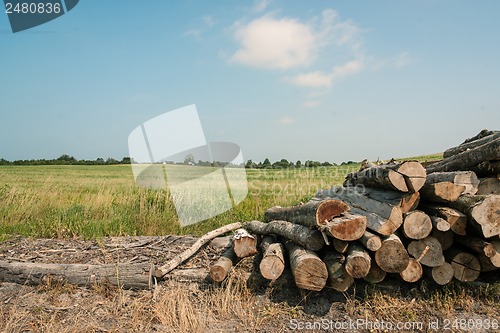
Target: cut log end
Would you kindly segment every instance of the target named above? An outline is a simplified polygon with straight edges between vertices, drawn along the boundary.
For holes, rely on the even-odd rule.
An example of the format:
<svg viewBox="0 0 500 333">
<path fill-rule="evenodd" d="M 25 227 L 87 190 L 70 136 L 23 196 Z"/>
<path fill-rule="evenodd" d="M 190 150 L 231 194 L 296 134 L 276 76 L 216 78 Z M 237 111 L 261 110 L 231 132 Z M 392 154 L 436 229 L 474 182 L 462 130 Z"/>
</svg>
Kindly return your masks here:
<svg viewBox="0 0 500 333">
<path fill-rule="evenodd" d="M 382 241 L 382 245 L 380 249 L 375 252 L 375 259 L 379 267 L 385 271 L 389 273 L 399 273 L 405 270 L 408 265 L 410 259 L 408 253 L 402 243 L 400 239 L 395 235 L 391 235 Z"/>
<path fill-rule="evenodd" d="M 403 226 L 403 232 L 406 237 L 412 239 L 422 239 L 426 237 L 431 233 L 432 229 L 432 221 L 428 215 L 421 211 L 413 211 L 406 214 L 404 219 Z"/>
<path fill-rule="evenodd" d="M 413 258 L 410 258 L 409 263 L 406 269 L 400 273 L 400 277 L 406 282 L 412 283 L 416 282 L 421 279 L 421 278 L 423 274 L 423 270 L 421 265 L 419 261 Z"/>
</svg>

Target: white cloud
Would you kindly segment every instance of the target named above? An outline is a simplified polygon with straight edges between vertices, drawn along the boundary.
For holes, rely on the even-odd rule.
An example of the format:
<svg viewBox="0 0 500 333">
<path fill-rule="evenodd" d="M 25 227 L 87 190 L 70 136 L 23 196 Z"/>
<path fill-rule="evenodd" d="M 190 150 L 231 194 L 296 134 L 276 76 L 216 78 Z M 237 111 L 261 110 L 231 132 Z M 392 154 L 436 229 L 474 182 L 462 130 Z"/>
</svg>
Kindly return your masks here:
<svg viewBox="0 0 500 333">
<path fill-rule="evenodd" d="M 281 125 L 290 125 L 294 123 L 295 121 L 295 119 L 287 116 L 285 117 L 283 117 L 277 120 L 276 122 Z"/>
<path fill-rule="evenodd" d="M 314 88 L 327 88 L 331 86 L 333 82 L 349 75 L 355 74 L 361 70 L 363 66 L 362 62 L 358 60 L 354 60 L 344 64 L 340 66 L 336 66 L 332 71 L 328 73 L 324 73 L 319 71 L 310 72 L 297 75 L 287 80 L 295 85 L 303 87 Z"/>
<path fill-rule="evenodd" d="M 308 108 L 314 108 L 320 105 L 321 103 L 320 101 L 316 100 L 307 100 L 302 103 L 302 105 L 303 107 Z"/>
<path fill-rule="evenodd" d="M 235 37 L 241 42 L 241 48 L 232 55 L 231 60 L 248 66 L 265 68 L 282 69 L 287 69 L 295 67 L 303 67 L 309 65 L 315 57 L 315 50 L 317 42 L 316 37 L 310 26 L 290 18 L 277 19 L 270 17 L 262 17 L 252 21 L 248 24 L 238 26 L 235 33 Z"/>
<path fill-rule="evenodd" d="M 398 69 L 409 65 L 414 62 L 415 62 L 415 59 L 411 56 L 409 52 L 403 52 L 391 57 L 376 61 L 373 65 L 373 69 L 394 68 Z"/>
<path fill-rule="evenodd" d="M 216 22 L 214 18 L 213 17 L 209 15 L 210 16 L 204 16 L 202 19 L 204 23 L 206 26 L 210 27 L 214 26 Z"/>
<path fill-rule="evenodd" d="M 252 10 L 257 13 L 259 13 L 265 11 L 269 5 L 272 1 L 273 0 L 256 0 L 254 3 Z"/>
</svg>

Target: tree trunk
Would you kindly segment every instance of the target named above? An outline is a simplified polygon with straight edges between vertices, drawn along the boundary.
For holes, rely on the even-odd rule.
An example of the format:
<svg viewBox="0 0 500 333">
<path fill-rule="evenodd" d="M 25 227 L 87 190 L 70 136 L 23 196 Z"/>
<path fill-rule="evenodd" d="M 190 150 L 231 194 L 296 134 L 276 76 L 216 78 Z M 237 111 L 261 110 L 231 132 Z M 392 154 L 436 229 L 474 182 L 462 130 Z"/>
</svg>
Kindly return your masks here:
<svg viewBox="0 0 500 333">
<path fill-rule="evenodd" d="M 416 282 L 422 278 L 423 272 L 422 266 L 419 261 L 413 258 L 409 258 L 409 263 L 406 269 L 401 272 L 400 273 L 400 277 L 406 282 L 412 283 Z"/>
<path fill-rule="evenodd" d="M 486 195 L 493 194 L 500 195 L 500 179 L 498 178 L 484 178 L 480 180 L 480 181 L 477 193 L 475 194 L 480 195 Z"/>
<path fill-rule="evenodd" d="M 453 171 L 470 170 L 475 166 L 485 161 L 498 160 L 500 156 L 500 138 L 497 139 L 463 152 L 459 154 L 448 157 L 438 162 L 433 163 L 427 167 L 427 173 L 438 172 L 446 172 Z"/>
<path fill-rule="evenodd" d="M 91 286 L 95 284 L 110 283 L 115 286 L 127 289 L 151 289 L 153 266 L 149 264 L 120 264 L 98 265 L 76 264 L 49 264 L 25 262 L 14 262 L 0 261 L 0 280 L 6 282 L 11 282 L 23 285 L 24 284 L 37 285 L 42 284 L 49 278 L 59 281 L 80 286 Z"/>
<path fill-rule="evenodd" d="M 457 185 L 451 182 L 438 182 L 436 183 L 426 183 L 420 191 L 422 197 L 427 200 L 440 203 L 444 202 L 448 202 L 457 200 L 460 195 L 465 191 L 465 186 L 461 185 Z"/>
<path fill-rule="evenodd" d="M 443 265 L 445 259 L 443 255 L 443 251 L 440 242 L 436 238 L 429 236 L 426 238 L 421 240 L 415 241 L 410 242 L 408 246 L 408 253 L 416 259 L 423 265 L 430 267 L 435 267 Z"/>
<path fill-rule="evenodd" d="M 324 246 L 324 240 L 320 231 L 310 229 L 304 226 L 285 221 L 272 221 L 268 223 L 264 223 L 257 221 L 252 221 L 250 222 L 246 222 L 243 227 L 254 234 L 265 235 L 275 234 L 281 236 L 309 249 L 309 250 L 316 251 L 320 249 Z"/>
<path fill-rule="evenodd" d="M 453 172 L 439 172 L 431 173 L 427 175 L 426 184 L 430 184 L 444 182 L 450 182 L 456 185 L 461 185 L 466 186 L 462 194 L 475 194 L 478 190 L 479 180 L 477 176 L 474 172 L 470 171 L 455 171 Z"/>
<path fill-rule="evenodd" d="M 348 174 L 344 183 L 344 186 L 364 185 L 370 187 L 375 187 L 389 189 L 404 192 L 416 192 L 422 187 L 426 177 L 425 168 L 419 163 L 415 161 L 407 161 L 399 164 L 386 164 L 378 166 L 374 166 L 360 171 Z"/>
<path fill-rule="evenodd" d="M 496 159 L 497 160 L 484 161 L 480 163 L 477 165 L 470 167 L 471 171 L 475 172 L 478 177 L 491 177 L 498 176 L 500 173 L 500 160 Z"/>
<path fill-rule="evenodd" d="M 427 203 L 419 205 L 421 209 L 430 215 L 434 215 L 442 218 L 446 220 L 450 225 L 450 229 L 455 233 L 459 235 L 466 235 L 467 220 L 467 216 L 461 212 L 455 209 L 447 207 L 439 206 L 432 204 Z"/>
<path fill-rule="evenodd" d="M 295 284 L 302 289 L 316 291 L 320 291 L 326 284 L 328 276 L 326 265 L 315 253 L 300 246 L 290 241 L 286 241 L 286 245 L 289 255 L 291 269 L 294 277 Z"/>
<path fill-rule="evenodd" d="M 324 231 L 330 236 L 334 238 L 346 241 L 353 241 L 358 239 L 362 236 L 366 229 L 367 225 L 367 218 L 362 215 L 347 212 L 339 216 L 327 221 L 324 225 L 320 227 L 320 230 Z"/>
<path fill-rule="evenodd" d="M 389 273 L 399 273 L 403 271 L 408 265 L 409 261 L 409 257 L 408 253 L 405 248 L 398 236 L 392 234 L 382 240 L 382 245 L 380 249 L 375 252 L 375 259 L 379 267 L 383 270 Z"/>
<path fill-rule="evenodd" d="M 495 139 L 500 138 L 500 132 L 498 131 L 494 131 L 489 133 L 489 135 L 464 143 L 463 143 L 458 146 L 451 148 L 447 149 L 443 154 L 443 157 L 446 158 L 456 155 L 457 155 L 465 151 L 476 148 L 482 145 L 492 141 Z"/>
<path fill-rule="evenodd" d="M 452 247 L 454 243 L 454 236 L 456 235 L 453 231 L 449 230 L 444 232 L 434 229 L 431 235 L 432 237 L 436 238 L 441 245 L 443 251 L 445 251 Z"/>
<path fill-rule="evenodd" d="M 335 217 L 339 216 L 349 210 L 349 206 L 343 202 L 338 200 L 325 200 L 323 201 L 309 201 L 308 203 L 290 207 L 284 207 L 276 206 L 267 210 L 264 215 L 265 222 L 269 222 L 275 220 L 279 220 L 286 221 L 306 226 L 311 228 L 316 227 L 320 227 L 326 224 L 326 222 Z"/>
<path fill-rule="evenodd" d="M 372 260 L 370 270 L 368 274 L 363 279 L 368 282 L 372 284 L 376 284 L 382 282 L 385 278 L 387 273 L 378 266 L 375 260 Z"/>
<path fill-rule="evenodd" d="M 419 192 L 406 192 L 406 193 L 390 190 L 386 190 L 374 188 L 367 188 L 369 187 L 363 189 L 362 193 L 366 196 L 374 200 L 387 203 L 394 206 L 397 206 L 401 209 L 402 213 L 406 213 L 417 208 L 420 200 L 420 196 Z"/>
<path fill-rule="evenodd" d="M 235 232 L 232 238 L 232 243 L 234 252 L 238 258 L 244 258 L 253 255 L 257 253 L 257 241 L 256 237 L 250 234 L 243 228 L 235 231 Z"/>
<path fill-rule="evenodd" d="M 456 236 L 455 239 L 456 243 L 466 247 L 471 250 L 475 252 L 486 256 L 490 258 L 494 257 L 497 253 L 495 247 L 490 243 L 480 238 L 471 236 Z"/>
<path fill-rule="evenodd" d="M 475 195 L 476 196 L 468 195 L 463 195 L 456 200 L 458 201 L 447 203 L 452 207 L 464 213 L 468 216 L 472 226 L 474 226 L 486 239 L 494 236 L 500 235 L 500 195 L 494 195 L 483 196 Z"/>
<path fill-rule="evenodd" d="M 348 249 L 350 243 L 349 242 L 337 239 L 334 239 L 333 242 L 333 246 L 336 251 L 340 253 L 346 253 Z"/>
<path fill-rule="evenodd" d="M 449 260 L 454 270 L 454 276 L 457 280 L 465 282 L 469 282 L 474 281 L 478 278 L 481 270 L 481 266 L 478 258 L 470 253 L 464 252 L 457 249 L 451 248 L 446 254 L 447 259 Z"/>
<path fill-rule="evenodd" d="M 382 242 L 379 236 L 372 233 L 368 231 L 366 231 L 363 235 L 359 240 L 367 249 L 371 251 L 375 251 L 379 250 L 382 245 Z"/>
<path fill-rule="evenodd" d="M 276 242 L 273 236 L 266 236 L 262 239 L 261 246 L 263 257 L 259 266 L 260 271 L 263 277 L 269 280 L 275 280 L 281 276 L 285 267 L 284 251 L 283 246 L 280 242 Z"/>
<path fill-rule="evenodd" d="M 439 285 L 445 285 L 449 283 L 453 280 L 454 274 L 454 270 L 452 265 L 447 262 L 446 261 L 443 265 L 435 267 L 429 268 L 431 267 L 425 267 L 424 270 L 425 274 L 430 278 L 436 283 Z"/>
<path fill-rule="evenodd" d="M 431 233 L 432 229 L 432 221 L 428 215 L 421 211 L 412 211 L 406 214 L 405 215 L 402 230 L 406 238 L 415 239 L 422 239 L 426 237 Z"/>
<path fill-rule="evenodd" d="M 343 292 L 347 291 L 350 286 L 354 283 L 354 279 L 347 273 L 344 267 L 345 260 L 345 256 L 335 251 L 331 250 L 322 257 L 328 272 L 328 286 L 338 291 Z"/>
<path fill-rule="evenodd" d="M 334 198 L 346 202 L 351 208 L 351 213 L 363 215 L 367 217 L 367 228 L 368 228 L 382 235 L 389 235 L 399 228 L 403 222 L 401 209 L 399 207 L 391 205 L 385 202 L 381 202 L 370 198 L 352 189 L 335 186 L 328 190 L 318 191 L 316 197 L 320 200 L 323 198 Z"/>
<path fill-rule="evenodd" d="M 354 278 L 361 278 L 365 277 L 368 273 L 370 269 L 371 265 L 371 259 L 369 255 L 362 246 L 355 243 L 352 243 L 349 247 L 346 258 L 345 265 L 346 272 Z"/>
<path fill-rule="evenodd" d="M 436 230 L 443 232 L 449 231 L 451 226 L 450 225 L 446 220 L 440 217 L 434 216 L 430 216 L 433 228 Z"/>
<path fill-rule="evenodd" d="M 237 261 L 239 257 L 235 253 L 233 246 L 229 246 L 223 253 L 218 260 L 214 265 L 210 267 L 210 276 L 213 281 L 218 282 L 222 282 L 226 278 L 232 267 Z"/>
</svg>

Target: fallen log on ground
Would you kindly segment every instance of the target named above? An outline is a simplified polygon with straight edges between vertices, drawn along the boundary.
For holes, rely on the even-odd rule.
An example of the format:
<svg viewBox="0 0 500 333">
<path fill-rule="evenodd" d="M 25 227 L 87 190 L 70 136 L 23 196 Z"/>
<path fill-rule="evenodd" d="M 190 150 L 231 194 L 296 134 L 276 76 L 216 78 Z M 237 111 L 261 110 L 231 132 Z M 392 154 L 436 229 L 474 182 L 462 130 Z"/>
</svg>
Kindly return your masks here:
<svg viewBox="0 0 500 333">
<path fill-rule="evenodd" d="M 370 256 L 362 246 L 353 242 L 349 247 L 345 261 L 345 268 L 347 273 L 354 278 L 362 278 L 366 276 L 369 272 L 371 265 L 371 260 Z"/>
<path fill-rule="evenodd" d="M 436 283 L 439 285 L 445 285 L 449 283 L 453 280 L 454 274 L 454 270 L 452 265 L 447 262 L 445 262 L 440 266 L 432 267 L 424 267 L 424 273 Z"/>
<path fill-rule="evenodd" d="M 416 210 L 405 214 L 402 229 L 404 235 L 408 238 L 417 240 L 422 239 L 428 236 L 431 232 L 433 227 L 432 222 L 429 216 L 425 213 L 421 211 Z"/>
<path fill-rule="evenodd" d="M 409 263 L 406 269 L 399 273 L 401 278 L 406 282 L 411 283 L 417 282 L 417 281 L 421 279 L 423 275 L 423 271 L 422 266 L 418 260 L 413 258 L 410 258 Z"/>
<path fill-rule="evenodd" d="M 227 276 L 234 264 L 237 262 L 238 258 L 234 251 L 233 246 L 229 246 L 223 253 L 216 263 L 210 267 L 210 276 L 213 281 L 218 282 L 222 282 Z"/>
<path fill-rule="evenodd" d="M 289 255 L 290 265 L 294 278 L 295 284 L 302 289 L 316 291 L 323 289 L 326 284 L 328 276 L 328 272 L 325 264 L 315 253 L 296 244 L 291 241 L 287 241 L 285 244 Z"/>
<path fill-rule="evenodd" d="M 354 283 L 354 279 L 347 273 L 344 266 L 345 260 L 345 256 L 337 252 L 331 250 L 321 257 L 326 266 L 328 274 L 327 286 L 332 288 L 337 291 L 344 292 L 348 290 L 352 285 Z"/>
<path fill-rule="evenodd" d="M 393 234 L 382 239 L 382 245 L 380 249 L 375 252 L 375 260 L 377 264 L 380 268 L 388 273 L 399 273 L 405 270 L 408 265 L 409 261 L 409 256 L 407 251 L 403 244 L 398 236 Z"/>
<path fill-rule="evenodd" d="M 247 257 L 253 255 L 257 253 L 257 241 L 256 237 L 248 233 L 245 229 L 241 228 L 241 229 L 236 230 L 232 238 L 232 243 L 234 252 L 238 258 L 242 258 Z"/>
<path fill-rule="evenodd" d="M 481 269 L 481 265 L 477 257 L 467 252 L 452 248 L 446 252 L 446 257 L 452 266 L 454 270 L 454 277 L 458 280 L 464 282 L 468 282 L 475 281 L 479 276 Z"/>
<path fill-rule="evenodd" d="M 387 274 L 387 273 L 378 266 L 375 260 L 372 260 L 371 263 L 370 271 L 369 272 L 363 279 L 368 282 L 372 284 L 376 284 L 382 282 L 385 278 Z"/>
<path fill-rule="evenodd" d="M 282 274 L 285 267 L 284 251 L 282 243 L 276 241 L 276 239 L 272 236 L 265 236 L 262 240 L 260 245 L 262 250 L 263 256 L 260 262 L 259 267 L 261 273 L 264 278 L 271 280 L 276 280 Z"/>
<path fill-rule="evenodd" d="M 445 258 L 443 252 L 440 242 L 434 237 L 429 236 L 424 239 L 416 241 L 411 241 L 408 246 L 408 252 L 411 256 L 419 261 L 423 265 L 430 267 L 434 267 L 441 266 L 445 262 Z"/>
</svg>

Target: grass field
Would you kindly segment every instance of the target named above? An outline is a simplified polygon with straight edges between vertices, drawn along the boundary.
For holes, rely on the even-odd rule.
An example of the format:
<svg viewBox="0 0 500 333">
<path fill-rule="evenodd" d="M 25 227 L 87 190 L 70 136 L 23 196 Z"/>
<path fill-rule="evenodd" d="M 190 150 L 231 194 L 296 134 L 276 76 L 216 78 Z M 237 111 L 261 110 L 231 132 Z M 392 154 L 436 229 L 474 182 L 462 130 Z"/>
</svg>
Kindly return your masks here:
<svg viewBox="0 0 500 333">
<path fill-rule="evenodd" d="M 219 226 L 233 222 L 260 219 L 267 208 L 276 205 L 292 205 L 308 200 L 318 190 L 341 184 L 346 174 L 359 168 L 359 164 L 352 164 L 343 166 L 273 170 L 247 170 L 249 194 L 243 201 L 232 210 L 200 223 L 181 228 L 177 219 L 175 208 L 168 190 L 154 190 L 136 187 L 130 165 L 102 166 L 0 166 L 0 240 L 14 235 L 21 235 L 34 237 L 81 238 L 89 239 L 107 236 L 184 234 L 200 235 Z M 428 161 L 440 159 L 442 154 L 436 154 L 411 158 L 421 161 Z"/>
</svg>

